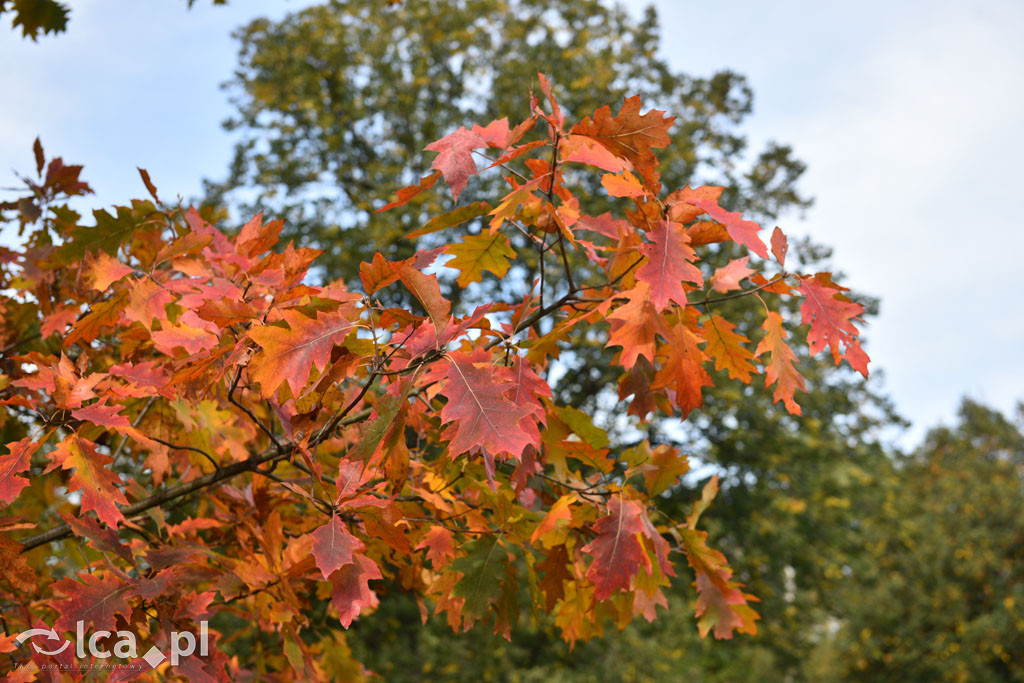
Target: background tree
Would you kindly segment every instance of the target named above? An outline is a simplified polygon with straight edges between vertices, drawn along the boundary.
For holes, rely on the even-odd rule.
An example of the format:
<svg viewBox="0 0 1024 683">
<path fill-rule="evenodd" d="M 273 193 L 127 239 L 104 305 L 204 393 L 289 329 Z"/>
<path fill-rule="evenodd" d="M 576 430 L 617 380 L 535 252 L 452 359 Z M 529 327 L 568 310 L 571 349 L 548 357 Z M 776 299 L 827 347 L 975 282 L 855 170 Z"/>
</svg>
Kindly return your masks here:
<svg viewBox="0 0 1024 683">
<path fill-rule="evenodd" d="M 376 255 L 359 266 L 360 294 L 338 281 L 315 285 L 306 280 L 319 251 L 289 244 L 274 252 L 283 225 L 256 217 L 230 238 L 193 210 L 160 206 L 155 186 L 141 173 L 152 199 L 94 214 L 96 225 L 84 225 L 62 200 L 89 191 L 75 166 L 49 160 L 36 140 L 36 178 L 23 178 L 28 195 L 0 206 L 21 224 L 26 244 L 3 255 L 2 340 L 4 427 L 12 433 L 0 461 L 0 502 L 11 508 L 0 553 L 5 632 L 0 649 L 11 654 L 19 631 L 55 617 L 58 631 L 140 632 L 160 650 L 182 625 L 210 617 L 220 645 L 173 670 L 199 681 L 286 670 L 299 680 L 336 678 L 343 663 L 319 657 L 339 643 L 337 628 L 324 629 L 325 613 L 346 627 L 379 602 L 370 582 L 385 578 L 422 598 L 457 631 L 483 623 L 509 638 L 520 617 L 520 593 L 538 610 L 551 614 L 566 642 L 585 641 L 638 615 L 654 619 L 676 572 L 669 553 L 683 553 L 696 577 L 698 630 L 719 639 L 757 632 L 753 599 L 697 524 L 719 489 L 714 479 L 679 520 L 653 506 L 689 467 L 689 457 L 670 445 L 643 440 L 623 451 L 582 409 L 560 403 L 543 377 L 580 342 L 599 342 L 624 378 L 650 375 L 633 386 L 630 412 L 685 417 L 700 405 L 711 365 L 745 385 L 762 372 L 774 400 L 799 415 L 793 395 L 804 387 L 780 316 L 762 296 L 797 298 L 811 353 L 822 351 L 868 375 L 857 323 L 862 310 L 827 273 L 797 274 L 786 264 L 787 238 L 777 227 L 766 245 L 761 227 L 719 206 L 722 188 L 703 186 L 664 193 L 654 149 L 667 146 L 672 118 L 629 97 L 614 115 L 607 106 L 570 125 L 541 74 L 545 105 L 531 96 L 529 118 L 458 129 L 431 144 L 436 172 L 399 192 L 390 209 L 408 203 L 443 179 L 455 200 L 477 170 L 472 150 L 493 149 L 510 192 L 487 203 L 488 227 L 398 262 Z M 445 252 L 459 288 L 505 273 L 520 256 L 507 235 L 516 230 L 541 264 L 537 293 L 501 298 L 471 311 L 444 298 L 432 263 Z M 714 307 L 746 296 L 762 302 L 764 335 L 755 350 Z M 590 194 L 574 195 L 570 169 L 599 168 L 602 184 L 626 218 L 589 215 Z M 728 242 L 742 244 L 760 258 L 757 271 L 746 267 L 749 257 L 703 273 L 697 253 Z M 45 550 L 73 535 L 96 554 L 73 557 Z M 379 292 L 402 286 L 417 303 L 414 310 L 386 305 Z M 583 261 L 602 278 L 585 286 L 571 264 Z M 457 208 L 436 218 L 448 225 L 462 214 Z M 131 637 L 127 656 L 143 663 Z M 538 127 L 542 139 L 523 142 Z"/>
<path fill-rule="evenodd" d="M 227 181 L 209 184 L 211 201 L 287 216 L 293 233 L 326 249 L 326 273 L 353 279 L 354 265 L 379 247 L 395 257 L 411 253 L 417 241 L 401 239 L 446 205 L 445 197 L 429 197 L 384 214 L 374 214 L 399 176 L 411 184 L 431 171 L 421 150 L 435 138 L 468 123 L 476 115 L 522 110 L 525 104 L 515 80 L 535 82 L 538 68 L 557 75 L 554 86 L 566 111 L 586 111 L 603 98 L 635 91 L 680 116 L 671 133 L 676 146 L 663 158 L 663 179 L 676 186 L 711 177 L 728 187 L 723 204 L 741 203 L 763 218 L 808 205 L 795 186 L 803 168 L 787 147 L 774 145 L 751 157 L 740 125 L 752 107 L 752 93 L 741 75 L 725 71 L 704 79 L 674 72 L 656 56 L 661 35 L 653 8 L 637 23 L 623 8 L 600 2 L 408 2 L 391 11 L 373 2 L 334 2 L 305 9 L 277 22 L 258 20 L 239 31 L 240 65 L 231 86 L 238 112 L 227 127 L 241 135 Z M 690 447 L 728 475 L 723 481 L 724 506 L 709 517 L 723 543 L 755 553 L 741 570 L 745 580 L 758 585 L 772 609 L 756 646 L 784 671 L 795 671 L 820 612 L 828 575 L 834 581 L 838 565 L 824 561 L 832 534 L 857 526 L 844 494 L 882 453 L 878 443 L 884 428 L 900 424 L 885 398 L 849 375 L 810 360 L 807 396 L 801 396 L 808 427 L 771 405 L 770 396 L 754 396 L 731 387 L 708 389 L 705 403 L 683 427 L 672 421 L 637 425 L 601 419 L 628 391 L 618 389 L 607 352 L 599 343 L 585 343 L 562 357 L 551 384 L 562 402 L 596 412 L 619 452 L 643 438 Z M 414 627 L 395 633 L 396 624 L 407 623 L 412 603 L 387 602 L 404 618 L 383 618 L 358 628 L 367 634 L 363 656 L 398 677 L 406 660 L 410 677 L 422 675 L 422 662 L 433 662 L 435 677 L 457 648 L 467 657 L 499 647 L 454 639 L 442 629 L 433 634 Z M 478 668 L 463 667 L 449 675 L 471 681 L 479 672 L 519 670 L 555 656 L 552 650 L 515 645 L 507 649 L 530 655 L 511 662 L 477 660 Z M 748 338 L 760 338 L 758 303 L 742 300 L 721 304 Z M 827 250 L 805 242 L 793 254 L 808 269 L 827 269 Z M 698 481 L 688 481 L 664 504 L 677 510 L 692 502 Z M 744 252 L 728 245 L 711 245 L 708 261 L 720 267 Z M 571 661 L 616 666 L 600 656 L 601 647 L 582 648 Z M 475 178 L 462 195 L 467 207 L 491 190 Z M 501 284 L 530 281 L 538 273 L 534 262 L 528 270 L 510 272 Z M 498 283 L 483 283 L 484 287 L 458 294 L 486 302 Z M 459 107 L 443 112 L 436 104 L 441 100 L 458 101 Z M 725 658 L 712 656 L 704 670 L 724 664 Z M 453 651 L 437 653 L 435 643 L 442 639 Z M 860 296 L 871 312 L 878 305 Z M 759 523 L 748 523 L 753 508 Z M 430 234 L 420 244 L 435 245 Z"/>
<path fill-rule="evenodd" d="M 357 265 L 379 248 L 392 259 L 411 254 L 415 243 L 401 239 L 446 204 L 442 196 L 383 215 L 374 214 L 397 185 L 413 184 L 428 173 L 429 158 L 421 153 L 428 144 L 467 123 L 526 111 L 521 83 L 535 83 L 538 70 L 551 75 L 561 105 L 571 118 L 636 93 L 649 106 L 673 112 L 678 122 L 672 131 L 673 147 L 662 161 L 662 176 L 667 187 L 709 182 L 729 187 L 724 206 L 742 206 L 754 216 L 773 217 L 787 207 L 808 205 L 794 187 L 803 167 L 785 146 L 772 144 L 751 159 L 738 125 L 752 109 L 752 92 L 742 76 L 725 70 L 705 79 L 674 72 L 658 57 L 659 29 L 656 11 L 651 7 L 637 23 L 624 8 L 593 0 L 457 0 L 411 0 L 392 7 L 373 0 L 333 1 L 294 12 L 278 22 L 260 18 L 239 30 L 239 64 L 230 88 L 238 113 L 225 125 L 240 137 L 226 180 L 207 184 L 210 203 L 234 206 L 241 217 L 260 210 L 285 219 L 287 234 L 326 251 L 322 266 L 329 277 L 355 278 Z M 468 204 L 492 189 L 473 183 L 464 195 Z"/>
<path fill-rule="evenodd" d="M 868 512 L 857 548 L 844 559 L 854 579 L 838 584 L 834 636 L 825 639 L 812 660 L 818 671 L 830 672 L 831 677 L 861 680 L 1024 681 L 1024 579 L 1019 569 L 1024 561 L 1024 409 L 1019 408 L 1016 422 L 979 403 L 964 400 L 955 426 L 934 428 L 908 460 L 876 477 L 877 485 L 864 488 L 854 503 Z"/>
</svg>

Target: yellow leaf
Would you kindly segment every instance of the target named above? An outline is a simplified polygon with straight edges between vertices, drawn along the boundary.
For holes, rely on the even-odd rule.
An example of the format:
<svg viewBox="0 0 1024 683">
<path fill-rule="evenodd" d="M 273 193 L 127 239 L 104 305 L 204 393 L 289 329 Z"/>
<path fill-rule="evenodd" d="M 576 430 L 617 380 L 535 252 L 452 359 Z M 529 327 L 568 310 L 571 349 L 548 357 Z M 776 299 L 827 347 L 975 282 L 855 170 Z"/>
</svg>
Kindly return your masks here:
<svg viewBox="0 0 1024 683">
<path fill-rule="evenodd" d="M 502 233 L 472 235 L 464 237 L 460 243 L 448 247 L 447 253 L 456 256 L 445 265 L 461 270 L 458 280 L 459 287 L 465 287 L 472 282 L 479 282 L 483 276 L 483 271 L 490 271 L 499 277 L 504 277 L 510 266 L 510 260 L 515 258 L 516 252 L 512 249 L 508 238 Z"/>
</svg>

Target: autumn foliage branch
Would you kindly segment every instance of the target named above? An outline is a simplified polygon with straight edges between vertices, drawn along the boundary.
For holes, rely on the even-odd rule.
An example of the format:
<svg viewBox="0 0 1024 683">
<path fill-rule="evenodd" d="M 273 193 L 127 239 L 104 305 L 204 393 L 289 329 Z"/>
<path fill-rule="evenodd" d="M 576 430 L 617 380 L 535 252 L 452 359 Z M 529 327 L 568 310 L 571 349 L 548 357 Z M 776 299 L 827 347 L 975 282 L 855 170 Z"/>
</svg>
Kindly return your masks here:
<svg viewBox="0 0 1024 683">
<path fill-rule="evenodd" d="M 766 245 L 759 225 L 719 206 L 722 187 L 662 189 L 655 149 L 667 146 L 674 119 L 629 97 L 614 116 L 607 106 L 569 127 L 545 77 L 539 76 L 540 97 L 530 95 L 530 117 L 513 127 L 507 119 L 457 130 L 432 144 L 433 171 L 379 210 L 414 203 L 443 179 L 457 206 L 409 233 L 410 240 L 441 233 L 459 238 L 394 262 L 378 253 L 351 281 L 317 282 L 310 274 L 319 252 L 291 244 L 277 250 L 282 223 L 257 216 L 232 236 L 214 227 L 211 214 L 162 204 L 146 172 L 142 176 L 152 199 L 94 213 L 95 226 L 85 226 L 65 200 L 89 191 L 77 167 L 46 159 L 37 141 L 37 178 L 25 178 L 28 195 L 0 206 L 25 239 L 22 248 L 2 250 L 0 390 L 6 451 L 0 459 L 0 601 L 13 630 L 41 621 L 67 631 L 78 619 L 97 630 L 135 629 L 159 645 L 177 625 L 241 614 L 252 628 L 278 635 L 284 652 L 264 666 L 300 680 L 330 680 L 339 674 L 317 656 L 337 641 L 308 635 L 310 607 L 327 602 L 344 628 L 376 606 L 380 590 L 415 592 L 424 616 L 441 615 L 457 631 L 485 622 L 509 638 L 525 601 L 546 612 L 569 643 L 599 635 L 608 620 L 621 627 L 638 615 L 652 620 L 677 569 L 670 556 L 681 552 L 694 574 L 699 630 L 723 638 L 757 631 L 752 599 L 696 524 L 718 490 L 711 479 L 685 521 L 653 523 L 658 495 L 676 486 L 689 469 L 688 457 L 669 444 L 617 445 L 588 413 L 556 401 L 550 380 L 562 354 L 596 338 L 619 374 L 620 407 L 637 424 L 658 415 L 685 418 L 700 406 L 715 371 L 748 385 L 760 373 L 775 402 L 799 416 L 797 393 L 804 388 L 782 315 L 764 301 L 763 335 L 755 347 L 715 305 L 742 296 L 800 297 L 810 352 L 825 350 L 867 375 L 856 322 L 862 311 L 826 273 L 802 275 L 785 271 L 787 240 L 777 227 Z M 171 672 L 195 680 L 230 680 L 244 669 L 226 645 Z M 457 204 L 472 178 L 487 171 L 500 174 L 508 192 L 498 200 Z M 467 294 L 483 279 L 496 278 L 505 297 L 459 313 L 445 291 Z M 740 244 L 761 260 L 757 269 L 746 255 L 715 270 L 697 252 Z M 46 549 L 71 536 L 81 540 L 81 558 Z M 14 652 L 12 631 L 0 638 L 0 652 Z M 593 216 L 588 206 L 604 203 L 613 209 Z"/>
</svg>

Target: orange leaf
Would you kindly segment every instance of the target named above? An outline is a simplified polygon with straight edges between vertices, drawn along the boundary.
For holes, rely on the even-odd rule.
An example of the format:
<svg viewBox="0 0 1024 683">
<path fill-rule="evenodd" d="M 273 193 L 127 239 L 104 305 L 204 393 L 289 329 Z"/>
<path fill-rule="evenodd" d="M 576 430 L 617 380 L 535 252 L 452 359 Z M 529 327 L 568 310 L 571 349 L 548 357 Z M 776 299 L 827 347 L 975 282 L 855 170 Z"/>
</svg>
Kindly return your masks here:
<svg viewBox="0 0 1024 683">
<path fill-rule="evenodd" d="M 314 367 L 321 371 L 329 365 L 331 351 L 335 345 L 341 344 L 354 327 L 354 323 L 348 318 L 352 311 L 343 308 L 337 313 L 322 313 L 314 320 L 291 308 L 281 312 L 288 327 L 271 326 L 253 327 L 247 335 L 263 349 L 249 362 L 248 371 L 251 377 L 260 384 L 262 397 L 271 398 L 283 383 L 287 383 L 293 396 L 300 396 Z"/>
<path fill-rule="evenodd" d="M 664 117 L 665 112 L 653 109 L 641 115 L 642 102 L 639 96 L 633 96 L 625 99 L 617 115 L 612 118 L 609 106 L 602 107 L 594 113 L 593 118 L 587 117 L 571 129 L 571 133 L 589 137 L 600 143 L 614 155 L 630 161 L 644 179 L 646 184 L 657 185 L 656 170 L 657 160 L 651 149 L 665 147 L 671 142 L 667 132 L 674 122 L 675 117 Z"/>
<path fill-rule="evenodd" d="M 86 285 L 95 291 L 104 291 L 114 282 L 119 280 L 125 276 L 135 272 L 135 269 L 120 262 L 103 250 L 97 252 L 85 268 L 85 277 Z"/>
<path fill-rule="evenodd" d="M 611 325 L 611 330 L 607 346 L 622 346 L 620 364 L 627 369 L 634 365 L 638 357 L 642 355 L 652 362 L 655 357 L 656 335 L 669 338 L 669 331 L 652 300 L 650 284 L 639 280 L 635 288 L 626 292 L 627 302 L 610 313 L 607 317 Z"/>
<path fill-rule="evenodd" d="M 804 379 L 794 365 L 795 354 L 785 341 L 787 334 L 782 325 L 783 321 L 781 315 L 771 310 L 763 324 L 765 334 L 755 351 L 755 356 L 760 356 L 766 353 L 770 354 L 770 359 L 765 368 L 765 380 L 766 388 L 775 382 L 773 402 L 783 401 L 786 408 L 791 414 L 802 415 L 801 407 L 794 400 L 795 390 L 806 391 Z"/>
<path fill-rule="evenodd" d="M 751 340 L 733 331 L 736 326 L 718 315 L 711 315 L 704 322 L 701 328 L 702 335 L 707 341 L 706 352 L 715 359 L 715 366 L 717 370 L 728 370 L 730 379 L 738 379 L 745 383 L 749 384 L 751 377 L 751 373 L 756 373 L 756 368 L 751 364 L 752 354 L 743 344 Z"/>
<path fill-rule="evenodd" d="M 667 359 L 656 375 L 652 385 L 652 389 L 674 386 L 675 402 L 682 412 L 684 418 L 693 410 L 700 407 L 703 403 L 702 388 L 713 386 L 712 379 L 704 367 L 704 362 L 710 359 L 699 346 L 703 340 L 687 326 L 681 324 L 671 329 L 667 344 L 663 348 L 668 354 Z"/>
<path fill-rule="evenodd" d="M 45 472 L 50 471 L 58 466 L 65 470 L 74 469 L 68 485 L 68 492 L 82 490 L 81 508 L 83 512 L 95 511 L 100 520 L 114 529 L 124 517 L 115 504 L 127 505 L 128 501 L 118 487 L 122 483 L 120 478 L 106 466 L 114 462 L 112 458 L 99 452 L 95 444 L 76 433 L 72 433 L 65 438 L 50 455 L 52 463 Z"/>
</svg>

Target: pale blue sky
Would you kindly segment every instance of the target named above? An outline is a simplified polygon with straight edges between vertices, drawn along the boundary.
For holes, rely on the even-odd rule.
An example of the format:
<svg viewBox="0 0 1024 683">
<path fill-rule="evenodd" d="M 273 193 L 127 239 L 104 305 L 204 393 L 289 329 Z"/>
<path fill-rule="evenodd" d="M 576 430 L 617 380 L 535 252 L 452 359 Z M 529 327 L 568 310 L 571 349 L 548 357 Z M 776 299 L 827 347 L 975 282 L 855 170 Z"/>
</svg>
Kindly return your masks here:
<svg viewBox="0 0 1024 683">
<path fill-rule="evenodd" d="M 1018 294 L 1024 241 L 1018 207 L 1024 179 L 1024 2 L 668 2 L 656 2 L 662 17 L 665 56 L 675 68 L 699 75 L 728 67 L 748 76 L 756 94 L 755 111 L 746 128 L 755 143 L 773 139 L 792 145 L 809 167 L 801 187 L 817 201 L 804 218 L 789 216 L 780 222 L 790 233 L 807 234 L 835 248 L 835 261 L 856 288 L 882 297 L 882 314 L 869 329 L 867 348 L 900 410 L 915 423 L 914 437 L 939 420 L 949 420 L 961 396 L 968 395 L 1008 411 L 1024 394 L 1024 308 Z M 237 0 L 222 8 L 201 0 L 190 13 L 182 0 L 68 0 L 74 11 L 69 33 L 34 44 L 5 29 L 0 32 L 0 185 L 12 185 L 10 171 L 31 169 L 31 140 L 39 134 L 48 152 L 86 166 L 85 176 L 97 191 L 93 207 L 143 194 L 135 166 L 148 168 L 163 197 L 198 195 L 201 177 L 221 177 L 230 156 L 231 140 L 218 125 L 231 111 L 219 84 L 230 77 L 236 58 L 231 29 L 259 15 L 280 16 L 309 0 Z M 646 2 L 625 3 L 638 12 Z"/>
</svg>

